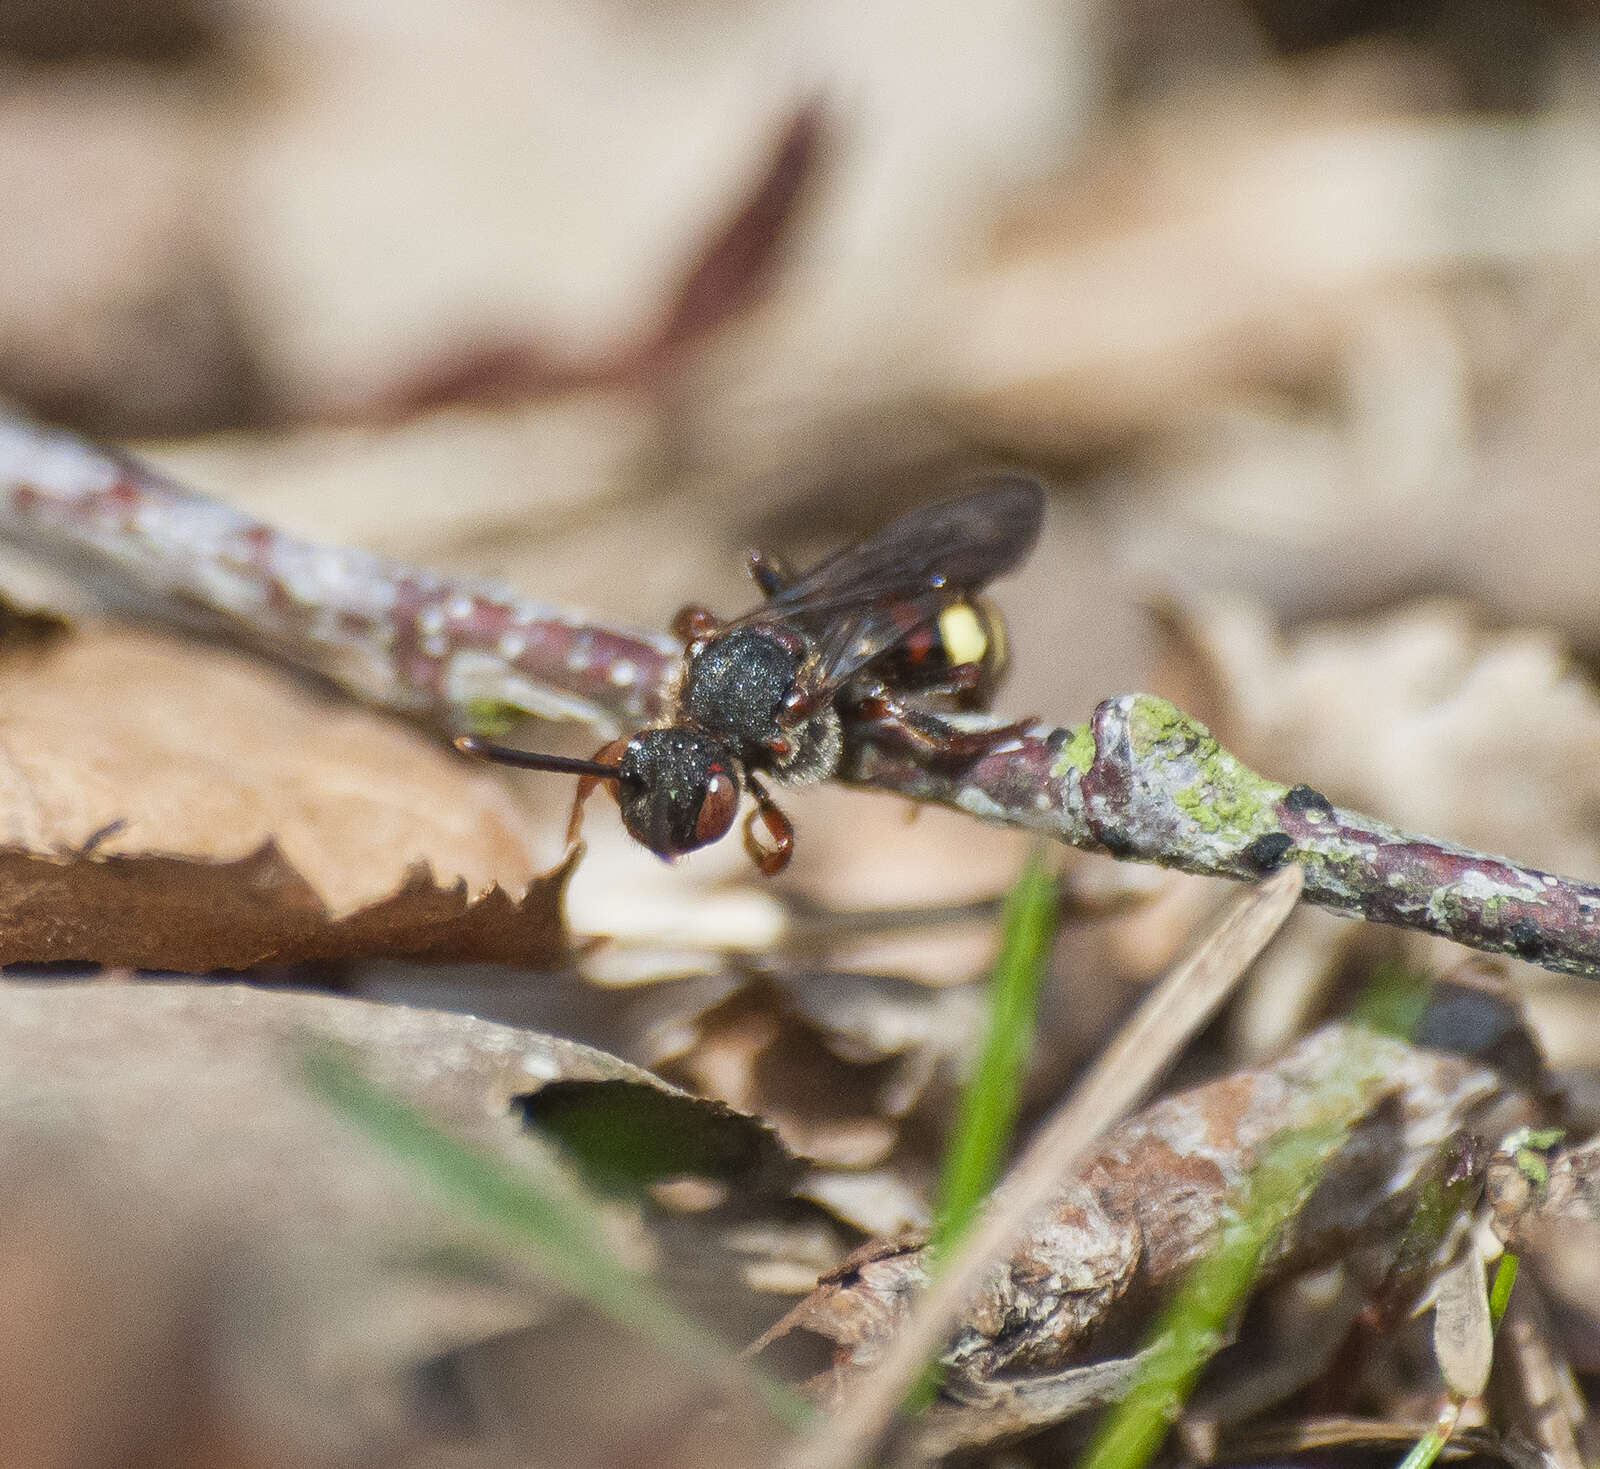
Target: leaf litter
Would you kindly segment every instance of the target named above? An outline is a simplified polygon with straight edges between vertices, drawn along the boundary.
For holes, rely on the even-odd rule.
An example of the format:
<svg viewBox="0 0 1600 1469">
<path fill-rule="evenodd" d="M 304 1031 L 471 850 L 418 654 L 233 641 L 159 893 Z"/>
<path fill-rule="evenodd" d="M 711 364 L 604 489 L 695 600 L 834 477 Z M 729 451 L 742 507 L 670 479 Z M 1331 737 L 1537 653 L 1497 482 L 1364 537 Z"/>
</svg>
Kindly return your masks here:
<svg viewBox="0 0 1600 1469">
<path fill-rule="evenodd" d="M 685 1412 L 685 1461 L 744 1462 L 758 1424 L 701 1422 L 703 1382 L 613 1341 L 618 1360 L 559 1360 L 596 1330 L 570 1277 L 549 1274 L 446 1192 L 434 1189 L 306 1087 L 300 1069 L 308 1046 L 340 1045 L 366 1075 L 503 1168 L 546 1174 L 588 1216 L 589 1242 L 629 1270 L 708 1270 L 725 1222 L 714 1212 L 651 1231 L 635 1198 L 587 1193 L 572 1166 L 584 1087 L 615 1124 L 618 1087 L 658 1097 L 680 1146 L 676 1167 L 715 1175 L 740 1190 L 739 1218 L 783 1217 L 797 1165 L 759 1122 L 676 1092 L 646 1073 L 578 1044 L 448 1013 L 210 984 L 11 985 L 0 1021 L 0 1150 L 6 1161 L 10 1244 L 41 1249 L 39 1310 L 90 1300 L 108 1284 L 124 1337 L 104 1369 L 134 1376 L 144 1394 L 242 1430 L 253 1420 L 288 1460 L 338 1461 L 344 1444 L 403 1463 L 431 1462 L 449 1447 L 449 1421 L 492 1409 L 505 1372 L 566 1374 L 572 1462 L 578 1463 L 676 1401 Z M 204 1372 L 147 1382 L 135 1356 L 151 1333 L 167 1348 L 196 1336 L 210 1343 Z M 565 1126 L 546 1136 L 527 1124 L 546 1087 L 562 1091 Z M 96 1238 L 117 1244 L 76 1278 L 56 1275 Z M 529 1403 L 525 1445 L 552 1452 L 551 1425 Z M 636 1396 L 610 1407 L 621 1361 L 637 1373 Z M 11 1337 L 18 1352 L 50 1328 L 31 1316 Z M 737 1306 L 725 1280 L 721 1298 L 696 1302 L 713 1317 Z M 164 1296 L 127 1295 L 146 1276 Z M 26 1372 L 22 1358 L 9 1354 L 0 1373 Z"/>
<path fill-rule="evenodd" d="M 0 128 L 14 284 L 0 326 L 4 390 L 84 428 L 182 436 L 157 447 L 165 464 L 306 532 L 514 577 L 529 589 L 658 626 L 689 596 L 734 610 L 744 543 L 827 545 L 917 496 L 948 463 L 981 451 L 1043 463 L 1062 482 L 1048 554 L 1007 595 L 1018 659 L 1014 708 L 1081 710 L 1138 678 L 1157 640 L 1140 609 L 1149 587 L 1251 598 L 1238 616 L 1202 599 L 1170 675 L 1231 748 L 1411 824 L 1578 872 L 1594 871 L 1592 684 L 1594 551 L 1593 51 L 1576 7 L 1541 5 L 1362 11 L 1334 43 L 1328 7 L 1238 6 L 936 8 L 925 47 L 868 8 L 849 27 L 801 26 L 783 8 L 621 16 L 556 5 L 514 15 L 468 7 L 407 26 L 351 5 L 332 18 L 272 0 L 221 26 L 228 44 L 147 59 L 173 4 L 116 24 L 141 66 L 106 68 L 104 44 L 58 33 L 41 54 L 26 14 L 5 21 L 19 62 Z M 680 908 L 706 897 L 692 957 L 667 955 L 666 903 L 596 836 L 587 876 L 632 920 L 634 989 L 529 974 L 567 959 L 550 859 L 563 791 L 499 788 L 408 734 L 193 646 L 89 627 L 0 668 L 5 762 L 2 956 L 204 969 L 376 954 L 464 1007 L 586 1005 L 610 1047 L 758 1112 L 805 1158 L 785 1188 L 880 1191 L 851 1230 L 804 1198 L 770 1210 L 753 1174 L 659 1180 L 661 1240 L 753 1201 L 736 1264 L 692 1272 L 702 1302 L 836 1268 L 847 1246 L 923 1214 L 988 935 L 806 950 L 821 978 L 779 956 L 770 978 L 720 971 L 738 936 L 779 934 L 710 863 L 669 874 Z M 18 1312 L 0 1397 L 37 1408 L 13 1443 L 22 1462 L 94 1459 L 116 1426 L 216 1446 L 219 1422 L 163 1408 L 194 1367 L 171 1313 L 204 1291 L 181 1266 L 209 1237 L 178 1206 L 232 1161 L 286 1187 L 240 1192 L 268 1220 L 345 1196 L 255 1147 L 287 1102 L 259 1076 L 185 1106 L 185 1076 L 248 1024 L 185 1030 L 155 997 L 147 1021 L 183 1043 L 147 1066 L 166 1100 L 87 1183 L 57 1153 L 10 1192 L 7 1303 L 30 1298 L 29 1260 L 68 1283 Z M 1526 1257 L 1493 1361 L 1490 1409 L 1468 1403 L 1461 1442 L 1526 1464 L 1506 1425 L 1566 1466 L 1595 1458 L 1582 1390 L 1600 1361 L 1592 1197 L 1594 997 L 1547 982 L 1526 1005 L 1565 1097 L 1507 1066 L 1486 1088 L 1570 1127 L 1537 1176 L 1517 1149 L 1490 1162 L 1489 1214 Z M 1351 1281 L 1388 1278 L 1345 1243 L 1328 1278 L 1288 1257 L 1178 1432 L 1184 1454 L 1314 1455 L 1331 1447 L 1396 1460 L 1439 1406 L 1423 1325 L 1378 1344 L 1349 1325 Z M 446 1305 L 352 1309 L 346 1340 L 421 1321 L 474 1347 L 428 1360 L 426 1402 L 445 1418 L 468 1402 L 564 1462 L 620 1440 L 649 1463 L 671 1409 L 632 1439 L 643 1364 L 593 1320 L 566 1334 L 547 1316 L 541 1372 L 484 1342 L 521 1322 L 501 1265 L 481 1294 L 452 1277 Z M 1223 1022 L 1178 1061 L 1177 1091 L 1124 1129 L 1209 1085 L 1231 1124 L 1241 1095 L 1294 1063 L 1393 942 L 1361 926 L 1298 914 Z M 1181 958 L 1220 899 L 1210 885 L 1168 878 L 1144 910 L 1071 927 L 1057 944 L 1024 1115 L 1039 1117 L 1111 1035 L 1141 984 Z M 895 803 L 819 792 L 795 881 L 829 902 L 965 903 L 1015 865 L 1015 844 L 957 818 L 904 829 Z M 1127 1385 L 1142 1304 L 1124 1293 L 1089 1351 L 1124 1352 L 1035 1377 L 960 1378 L 946 1447 L 1036 1431 Z M 158 990 L 86 992 L 115 1024 L 73 1013 L 50 1065 L 90 1071 L 88 1111 L 133 1099 L 144 1071 L 120 1040 Z M 136 1208 L 105 1181 L 190 1130 L 207 1140 L 168 1201 Z M 420 1430 L 380 1392 L 312 1457 L 341 1463 Z M 1482 995 L 1455 1028 L 1415 1038 L 1398 1073 L 1479 1074 L 1458 1052 Z M 633 1075 L 555 1083 L 597 1093 L 591 1118 L 611 1126 L 659 1091 Z M 1425 1158 L 1386 1097 L 1363 1125 L 1377 1158 Z M 1248 1349 L 1310 1360 L 1294 1399 Z M 638 1135 L 657 1148 L 691 1116 L 675 1098 Z M 1194 1222 L 1159 1203 L 1137 1215 L 1143 1241 Z M 796 119 L 820 119 L 802 168 L 782 169 Z M 275 1396 L 259 1351 L 238 1375 L 259 1406 Z M 426 1022 L 424 1074 L 455 1044 L 444 1020 Z M 457 959 L 498 966 L 469 997 Z M 1061 1461 L 1051 1435 L 1013 1451 Z M 1428 1126 L 1458 1117 L 1447 1087 Z M 1454 962 L 1404 948 L 1418 970 Z M 770 75 L 761 56 L 808 58 Z"/>
</svg>

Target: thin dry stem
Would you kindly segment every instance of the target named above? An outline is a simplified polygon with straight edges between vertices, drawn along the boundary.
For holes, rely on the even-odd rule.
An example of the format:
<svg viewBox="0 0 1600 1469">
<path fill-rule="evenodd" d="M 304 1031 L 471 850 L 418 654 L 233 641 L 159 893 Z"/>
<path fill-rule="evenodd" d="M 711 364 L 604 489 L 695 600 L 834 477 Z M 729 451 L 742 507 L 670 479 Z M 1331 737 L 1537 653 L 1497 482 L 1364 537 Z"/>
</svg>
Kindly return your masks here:
<svg viewBox="0 0 1600 1469">
<path fill-rule="evenodd" d="M 1282 925 L 1300 897 L 1303 882 L 1298 868 L 1287 868 L 1238 900 L 1204 942 L 1147 997 L 1074 1091 L 1045 1122 L 998 1189 L 969 1238 L 923 1296 L 914 1315 L 842 1410 L 797 1444 L 782 1462 L 784 1469 L 848 1469 L 866 1462 L 918 1375 L 934 1357 L 961 1309 L 997 1260 L 1004 1259 L 1036 1213 L 1049 1205 L 1062 1179 L 1100 1135 L 1126 1115 L 1148 1091 L 1183 1045 L 1215 1012 L 1256 957 Z"/>
<path fill-rule="evenodd" d="M 1549 1469 L 1581 1469 L 1585 1461 L 1577 1436 L 1587 1416 L 1587 1408 L 1571 1368 L 1561 1351 L 1559 1335 L 1553 1330 L 1535 1278 L 1524 1272 L 1511 1296 L 1498 1342 L 1497 1359 L 1511 1420 L 1524 1437 L 1536 1445 Z"/>
</svg>

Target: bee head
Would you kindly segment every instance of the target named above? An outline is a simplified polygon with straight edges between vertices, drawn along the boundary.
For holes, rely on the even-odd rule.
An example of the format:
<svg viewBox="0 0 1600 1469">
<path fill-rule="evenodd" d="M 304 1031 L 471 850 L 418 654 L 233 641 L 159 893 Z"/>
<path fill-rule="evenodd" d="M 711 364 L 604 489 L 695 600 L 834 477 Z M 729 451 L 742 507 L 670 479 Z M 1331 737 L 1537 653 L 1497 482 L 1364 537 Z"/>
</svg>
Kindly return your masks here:
<svg viewBox="0 0 1600 1469">
<path fill-rule="evenodd" d="M 679 725 L 642 731 L 628 742 L 620 758 L 617 774 L 617 795 L 625 827 L 637 841 L 667 860 L 718 840 L 730 829 L 739 805 L 740 788 L 734 760 L 722 745 L 692 728 Z"/>
</svg>

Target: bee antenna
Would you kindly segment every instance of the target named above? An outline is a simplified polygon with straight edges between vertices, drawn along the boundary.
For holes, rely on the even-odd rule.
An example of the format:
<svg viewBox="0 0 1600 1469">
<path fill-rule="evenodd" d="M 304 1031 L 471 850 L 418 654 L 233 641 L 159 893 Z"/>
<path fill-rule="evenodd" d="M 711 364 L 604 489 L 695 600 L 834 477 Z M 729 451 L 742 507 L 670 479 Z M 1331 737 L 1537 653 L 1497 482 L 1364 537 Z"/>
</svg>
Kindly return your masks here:
<svg viewBox="0 0 1600 1469">
<path fill-rule="evenodd" d="M 524 769 L 613 781 L 618 779 L 619 766 L 611 763 L 526 751 L 496 743 L 474 734 L 466 734 L 454 738 L 453 745 L 462 753 Z"/>
</svg>

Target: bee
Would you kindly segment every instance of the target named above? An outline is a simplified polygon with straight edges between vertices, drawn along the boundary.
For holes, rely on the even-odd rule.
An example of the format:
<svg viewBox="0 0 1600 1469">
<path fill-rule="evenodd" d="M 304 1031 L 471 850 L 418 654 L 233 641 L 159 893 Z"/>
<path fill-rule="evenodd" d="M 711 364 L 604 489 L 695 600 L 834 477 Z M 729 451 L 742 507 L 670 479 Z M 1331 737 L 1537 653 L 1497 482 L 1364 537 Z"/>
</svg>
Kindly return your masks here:
<svg viewBox="0 0 1600 1469">
<path fill-rule="evenodd" d="M 861 739 L 906 749 L 934 762 L 969 763 L 1025 727 L 1025 723 L 980 730 L 958 728 L 941 713 L 987 709 L 1007 656 L 1003 619 L 979 591 L 1025 559 L 1040 533 L 1044 499 L 1039 483 L 1020 475 L 999 473 L 959 496 L 908 512 L 867 538 L 796 574 L 770 552 L 752 552 L 748 569 L 765 599 L 755 610 L 726 623 L 698 604 L 682 608 L 671 627 L 685 642 L 684 668 L 672 711 L 661 723 L 606 745 L 589 761 L 522 751 L 467 734 L 455 741 L 462 751 L 522 768 L 579 776 L 570 835 L 575 837 L 584 800 L 598 784 L 608 785 L 618 801 L 625 827 L 636 840 L 668 861 L 716 841 L 731 829 L 745 789 L 754 802 L 743 827 L 746 849 L 763 874 L 774 875 L 786 866 L 794 848 L 794 827 L 768 793 L 763 777 L 798 786 L 834 775 L 848 743 Z"/>
</svg>

